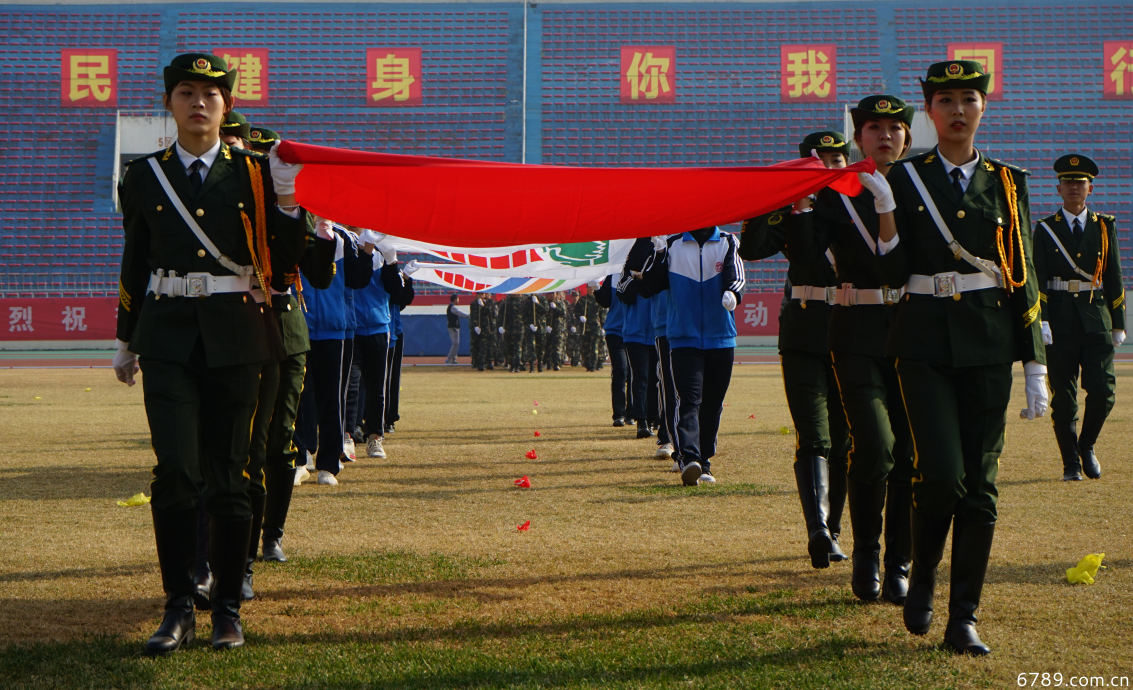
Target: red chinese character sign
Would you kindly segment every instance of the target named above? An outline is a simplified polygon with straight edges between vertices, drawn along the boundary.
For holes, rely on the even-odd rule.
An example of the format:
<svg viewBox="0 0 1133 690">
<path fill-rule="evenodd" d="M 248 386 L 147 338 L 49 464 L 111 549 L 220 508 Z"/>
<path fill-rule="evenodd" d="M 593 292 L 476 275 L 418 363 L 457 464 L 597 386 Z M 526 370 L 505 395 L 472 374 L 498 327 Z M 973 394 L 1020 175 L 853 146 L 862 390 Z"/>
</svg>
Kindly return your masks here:
<svg viewBox="0 0 1133 690">
<path fill-rule="evenodd" d="M 675 46 L 622 46 L 620 56 L 620 102 L 624 104 L 675 103 Z"/>
<path fill-rule="evenodd" d="M 1107 100 L 1120 100 L 1133 99 L 1133 39 L 1124 41 L 1105 41 L 1103 49 L 1102 73 L 1103 83 L 1103 97 Z"/>
<path fill-rule="evenodd" d="M 373 48 L 367 50 L 367 103 L 372 106 L 383 107 L 410 106 L 418 106 L 422 105 L 421 70 L 422 50 L 418 48 Z"/>
<path fill-rule="evenodd" d="M 230 69 L 237 69 L 237 77 L 232 93 L 236 107 L 265 106 L 269 104 L 269 49 L 231 48 L 215 48 L 214 53 L 224 59 Z"/>
<path fill-rule="evenodd" d="M 61 53 L 61 105 L 65 107 L 117 107 L 117 51 L 113 49 L 93 48 L 63 49 Z"/>
<path fill-rule="evenodd" d="M 948 44 L 948 60 L 968 60 L 978 62 L 991 77 L 988 88 L 987 95 L 987 100 L 1000 100 L 1002 96 L 1002 43 L 997 42 L 993 43 L 968 43 Z"/>
<path fill-rule="evenodd" d="M 0 341 L 102 340 L 109 341 L 115 338 L 118 298 L 68 298 L 0 299 L 0 313 L 7 317 L 6 328 L 0 327 Z"/>
<path fill-rule="evenodd" d="M 836 82 L 837 70 L 836 45 L 832 44 L 781 45 L 781 102 L 835 102 L 837 98 Z"/>
</svg>

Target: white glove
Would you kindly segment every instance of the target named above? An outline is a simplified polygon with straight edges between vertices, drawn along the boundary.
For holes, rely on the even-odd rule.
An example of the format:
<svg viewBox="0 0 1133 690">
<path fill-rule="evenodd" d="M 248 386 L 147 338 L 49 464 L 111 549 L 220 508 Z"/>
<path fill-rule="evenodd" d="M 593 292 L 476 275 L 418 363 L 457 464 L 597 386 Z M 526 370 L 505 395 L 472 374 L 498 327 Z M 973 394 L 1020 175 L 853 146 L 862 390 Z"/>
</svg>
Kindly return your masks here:
<svg viewBox="0 0 1133 690">
<path fill-rule="evenodd" d="M 665 251 L 667 248 L 667 236 L 653 236 L 651 239 L 656 252 Z"/>
<path fill-rule="evenodd" d="M 552 333 L 552 329 L 553 330 L 551 326 L 546 326 L 545 328 L 545 332 L 548 334 Z"/>
<path fill-rule="evenodd" d="M 474 327 L 474 332 L 478 335 L 482 334 L 481 333 L 481 328 L 477 326 L 478 327 Z"/>
<path fill-rule="evenodd" d="M 412 260 L 403 268 L 403 272 L 407 275 L 411 275 L 419 270 L 416 260 Z"/>
<path fill-rule="evenodd" d="M 735 293 L 727 289 L 723 294 L 721 303 L 726 310 L 730 312 L 736 308 L 737 304 Z"/>
<path fill-rule="evenodd" d="M 498 333 L 500 334 L 504 334 L 505 332 L 505 328 L 501 326 L 501 327 L 498 328 Z"/>
<path fill-rule="evenodd" d="M 387 264 L 395 264 L 397 261 L 397 252 L 393 247 L 387 244 L 386 244 L 376 246 L 383 256 L 383 258 Z"/>
<path fill-rule="evenodd" d="M 118 349 L 113 359 L 113 366 L 117 379 L 121 382 L 125 383 L 129 386 L 133 386 L 135 383 L 134 375 L 139 371 L 138 359 L 137 355 L 128 350 L 129 344 L 119 340 L 117 342 Z"/>
<path fill-rule="evenodd" d="M 601 289 L 601 281 L 591 281 L 587 283 L 588 289 L 595 291 Z"/>
<path fill-rule="evenodd" d="M 604 336 L 606 333 L 606 332 L 603 327 L 600 330 L 600 335 Z"/>
<path fill-rule="evenodd" d="M 533 332 L 537 332 L 537 326 L 534 324 L 530 324 L 529 327 L 529 329 Z"/>
<path fill-rule="evenodd" d="M 1025 389 L 1027 404 L 1027 408 L 1021 411 L 1020 417 L 1029 420 L 1044 416 L 1048 405 L 1049 396 L 1046 385 L 1046 367 L 1033 361 L 1024 364 L 1025 380 Z"/>
<path fill-rule="evenodd" d="M 574 326 L 570 327 L 570 333 L 576 333 L 577 331 L 576 327 L 572 327 Z"/>
<path fill-rule="evenodd" d="M 859 173 L 858 175 L 859 179 L 864 186 L 872 192 L 875 198 L 875 211 L 879 214 L 890 212 L 895 210 L 896 206 L 891 188 L 886 179 L 878 170 L 871 174 Z"/>
<path fill-rule="evenodd" d="M 1113 329 L 1111 332 L 1113 343 L 1115 348 L 1120 347 L 1125 340 L 1126 335 L 1124 330 L 1117 329 Z"/>
<path fill-rule="evenodd" d="M 553 309 L 557 309 L 557 306 L 555 302 L 550 302 L 549 304 L 549 308 Z"/>
<path fill-rule="evenodd" d="M 332 223 L 325 219 L 319 218 L 316 222 L 315 226 L 316 234 L 319 238 L 326 240 L 334 240 L 336 237 L 332 229 Z"/>
<path fill-rule="evenodd" d="M 586 317 L 584 316 L 580 316 L 579 319 L 581 323 L 586 323 L 587 321 Z"/>
<path fill-rule="evenodd" d="M 361 242 L 377 246 L 386 238 L 386 234 L 378 233 L 369 229 L 363 229 L 359 234 L 359 238 Z"/>
<path fill-rule="evenodd" d="M 1042 320 L 1041 325 L 1041 329 L 1042 341 L 1044 345 L 1052 345 L 1052 333 L 1048 322 Z"/>
<path fill-rule="evenodd" d="M 300 164 L 288 164 L 279 157 L 277 152 L 279 145 L 278 141 L 269 151 L 269 165 L 275 193 L 279 195 L 293 195 L 295 191 L 295 179 L 304 166 Z"/>
<path fill-rule="evenodd" d="M 538 299 L 537 295 L 532 295 L 531 300 L 533 304 L 537 304 L 538 303 Z"/>
</svg>

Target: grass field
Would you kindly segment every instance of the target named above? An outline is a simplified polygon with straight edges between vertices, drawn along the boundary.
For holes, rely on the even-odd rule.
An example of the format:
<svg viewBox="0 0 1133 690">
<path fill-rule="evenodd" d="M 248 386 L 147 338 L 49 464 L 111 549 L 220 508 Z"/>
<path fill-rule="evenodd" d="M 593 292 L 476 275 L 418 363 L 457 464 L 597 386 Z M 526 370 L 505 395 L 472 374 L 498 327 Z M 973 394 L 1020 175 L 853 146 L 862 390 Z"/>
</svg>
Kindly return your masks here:
<svg viewBox="0 0 1133 690">
<path fill-rule="evenodd" d="M 785 688 L 872 688 L 1017 687 L 1019 673 L 1061 673 L 1065 687 L 1070 676 L 1133 676 L 1133 518 L 1132 407 L 1120 397 L 1097 449 L 1105 472 L 1101 480 L 1064 484 L 1049 421 L 1024 422 L 1022 372 L 1018 369 L 1000 477 L 1000 518 L 980 615 L 979 632 L 995 653 L 988 660 L 957 658 L 939 648 L 943 619 L 922 639 L 905 633 L 897 606 L 859 603 L 850 595 L 848 562 L 812 571 L 791 466 L 794 443 L 777 365 L 743 365 L 733 375 L 714 470 L 720 485 L 686 490 L 664 462 L 652 459 L 653 444 L 609 426 L 608 377 L 578 370 L 523 375 L 438 367 L 407 369 L 403 375 L 402 420 L 385 444 L 390 458 L 348 464 L 335 488 L 305 484 L 296 490 L 284 541 L 291 563 L 257 565 L 257 599 L 243 608 L 248 647 L 220 654 L 208 647 L 209 618 L 198 617 L 199 642 L 167 659 L 146 659 L 140 649 L 160 618 L 162 598 L 148 508 L 120 508 L 115 501 L 147 489 L 152 460 L 140 389 L 119 385 L 108 370 L 0 370 L 0 525 L 0 688 L 446 688 L 450 687 Z M 1067 585 L 1064 570 L 1092 552 L 1104 552 L 1106 568 L 1093 586 Z M 1131 383 L 1132 365 L 1118 365 L 1119 397 Z M 947 602 L 947 551 L 937 601 Z M 516 489 L 512 480 L 528 474 L 534 488 Z"/>
</svg>

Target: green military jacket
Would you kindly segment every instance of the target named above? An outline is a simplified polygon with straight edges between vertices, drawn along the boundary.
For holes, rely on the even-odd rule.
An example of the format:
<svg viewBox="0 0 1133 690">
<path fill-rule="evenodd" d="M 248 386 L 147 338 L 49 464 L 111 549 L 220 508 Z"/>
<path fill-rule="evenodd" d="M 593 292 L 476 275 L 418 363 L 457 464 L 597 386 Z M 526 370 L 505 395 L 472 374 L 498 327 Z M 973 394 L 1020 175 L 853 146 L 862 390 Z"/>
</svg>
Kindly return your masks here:
<svg viewBox="0 0 1133 690">
<path fill-rule="evenodd" d="M 481 329 L 481 335 L 490 335 L 495 332 L 492 310 L 492 299 L 491 295 L 481 293 L 472 301 L 469 311 L 470 317 L 469 326 L 473 334 L 476 335 L 475 328 L 478 327 Z"/>
<path fill-rule="evenodd" d="M 1108 334 L 1112 329 L 1125 330 L 1125 301 L 1115 217 L 1088 211 L 1081 242 L 1076 240 L 1064 212 L 1060 210 L 1036 224 L 1034 235 L 1034 260 L 1042 302 L 1042 320 L 1048 322 L 1056 343 L 1058 334 L 1070 334 L 1074 319 L 1079 320 L 1084 334 Z M 1102 232 L 1107 236 L 1107 255 L 1100 289 L 1090 292 L 1090 281 L 1075 271 L 1074 265 L 1091 277 L 1102 257 Z M 1080 280 L 1085 289 L 1076 293 L 1048 289 L 1051 279 Z M 1073 261 L 1073 266 L 1062 253 L 1046 228 L 1054 233 Z"/>
<path fill-rule="evenodd" d="M 1041 333 L 1038 281 L 1032 258 L 1032 240 L 1026 172 L 980 154 L 975 171 L 962 199 L 957 201 L 951 182 L 935 148 L 931 152 L 894 163 L 887 177 L 896 201 L 895 221 L 900 242 L 878 260 L 880 282 L 892 286 L 904 285 L 912 274 L 929 276 L 947 272 L 970 274 L 979 270 L 953 255 L 903 164 L 907 162 L 915 167 L 956 241 L 975 257 L 999 262 L 996 231 L 1002 227 L 1005 246 L 1011 215 L 1005 185 L 1001 177 L 1004 169 L 1016 191 L 1016 210 L 1024 251 L 1014 250 L 1012 272 L 1017 279 L 1026 273 L 1025 284 L 1009 293 L 1001 287 L 958 293 L 957 298 L 907 294 L 901 299 L 886 347 L 887 356 L 959 367 L 1027 361 L 1046 362 Z"/>
<path fill-rule="evenodd" d="M 273 290 L 286 294 L 272 296 L 272 306 L 280 329 L 284 355 L 290 357 L 310 350 L 308 325 L 303 313 L 303 303 L 295 295 L 301 283 L 296 273 L 302 272 L 307 278 L 309 284 L 316 289 L 325 289 L 330 286 L 336 271 L 335 262 L 336 241 L 316 237 L 313 217 L 308 212 L 306 221 L 307 235 L 304 252 L 297 265 L 287 266 L 282 264 L 278 255 L 272 254 L 273 274 L 271 284 Z"/>
<path fill-rule="evenodd" d="M 207 363 L 211 368 L 264 361 L 273 356 L 264 311 L 248 293 L 224 293 L 205 297 L 162 297 L 147 293 L 151 273 L 159 269 L 182 276 L 193 271 L 222 276 L 234 275 L 207 252 L 167 196 L 145 158 L 156 158 L 175 192 L 219 251 L 241 266 L 253 263 L 241 214 L 246 212 L 254 229 L 256 206 L 251 180 L 253 159 L 258 162 L 263 183 L 268 246 L 273 262 L 295 266 L 305 249 L 307 234 L 303 217 L 291 218 L 276 208 L 276 200 L 266 156 L 222 145 L 199 192 L 195 192 L 174 147 L 145 156 L 129 165 L 119 188 L 125 237 L 119 284 L 117 338 L 130 344 L 130 351 L 145 357 L 186 363 L 198 339 L 202 341 Z"/>
<path fill-rule="evenodd" d="M 744 221 L 741 228 L 739 254 L 745 261 L 756 261 L 768 258 L 782 252 L 789 260 L 788 283 L 779 318 L 780 324 L 778 342 L 780 351 L 794 351 L 825 355 L 828 350 L 828 327 L 831 311 L 829 303 L 821 300 L 804 302 L 791 298 L 790 290 L 792 286 L 833 287 L 836 283 L 835 271 L 824 252 L 825 246 L 819 247 L 818 243 L 812 241 L 800 248 L 789 234 L 792 223 L 814 213 L 791 214 L 792 206 L 787 206 L 774 212 Z"/>
<path fill-rule="evenodd" d="M 798 214 L 788 218 L 788 245 L 799 256 L 814 257 L 827 248 L 833 253 L 837 276 L 835 282 L 838 286 L 872 290 L 890 286 L 883 283 L 878 268 L 875 248 L 880 229 L 879 218 L 875 210 L 873 193 L 864 189 L 856 198 L 845 197 L 854 208 L 873 244 L 868 243 L 854 222 L 840 193 L 828 188 L 820 191 L 810 213 Z M 832 309 L 829 327 L 829 350 L 873 357 L 883 357 L 890 326 L 896 314 L 896 305 L 835 305 Z"/>
<path fill-rule="evenodd" d="M 598 337 L 600 333 L 600 308 L 593 295 L 589 292 L 585 295 L 580 296 L 574 305 L 573 314 L 576 321 L 577 334 L 581 337 Z M 586 321 L 582 322 L 580 317 L 585 317 Z"/>
</svg>

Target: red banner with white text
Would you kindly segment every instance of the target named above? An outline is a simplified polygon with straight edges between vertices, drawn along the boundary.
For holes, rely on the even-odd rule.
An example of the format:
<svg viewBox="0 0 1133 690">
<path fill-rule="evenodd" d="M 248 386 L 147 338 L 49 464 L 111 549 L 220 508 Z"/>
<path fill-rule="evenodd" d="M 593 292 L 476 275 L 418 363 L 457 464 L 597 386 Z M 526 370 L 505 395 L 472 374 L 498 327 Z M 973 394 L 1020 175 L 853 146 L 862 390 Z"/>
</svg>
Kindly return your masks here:
<svg viewBox="0 0 1133 690">
<path fill-rule="evenodd" d="M 6 320 L 0 323 L 0 341 L 70 341 L 115 340 L 118 300 L 115 296 L 99 298 L 0 298 L 0 313 Z"/>
</svg>

